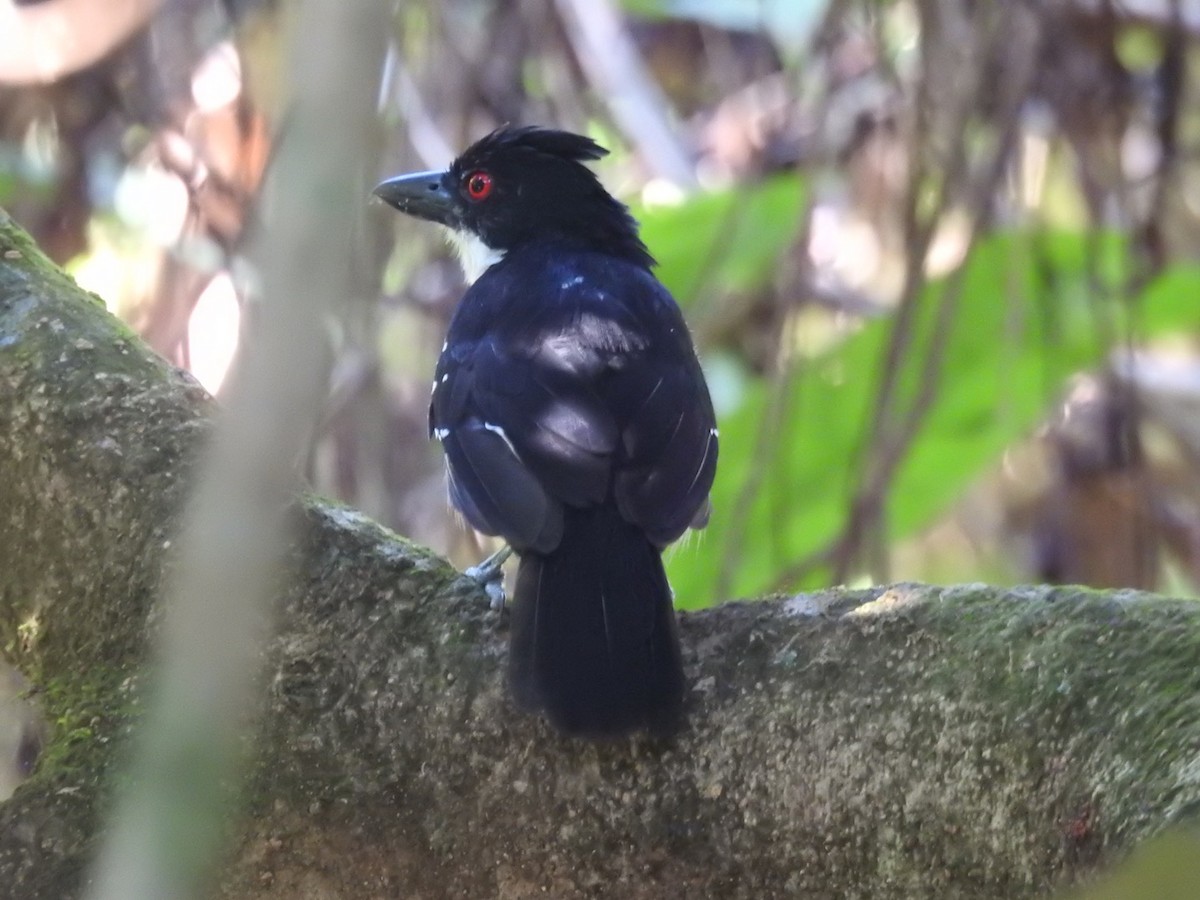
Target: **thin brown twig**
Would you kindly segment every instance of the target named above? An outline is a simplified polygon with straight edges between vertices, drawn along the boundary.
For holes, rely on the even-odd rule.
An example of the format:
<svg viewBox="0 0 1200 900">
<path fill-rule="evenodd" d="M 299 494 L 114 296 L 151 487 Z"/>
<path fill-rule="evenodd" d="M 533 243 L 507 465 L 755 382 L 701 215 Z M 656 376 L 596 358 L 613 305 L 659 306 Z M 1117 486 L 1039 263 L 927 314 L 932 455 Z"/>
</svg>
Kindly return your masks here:
<svg viewBox="0 0 1200 900">
<path fill-rule="evenodd" d="M 936 397 L 944 349 L 959 302 L 969 254 L 980 231 L 986 223 L 990 201 L 1003 177 L 1018 130 L 1020 106 L 1032 85 L 1036 48 L 1027 48 L 1018 78 L 1012 80 L 1002 116 L 1003 132 L 984 177 L 977 184 L 971 197 L 972 221 L 966 258 L 947 281 L 941 297 L 927 351 L 923 354 L 916 395 L 906 409 L 893 401 L 895 388 L 899 381 L 901 352 L 911 346 L 915 323 L 913 312 L 923 286 L 924 254 L 909 256 L 909 275 L 906 279 L 907 315 L 896 323 L 887 359 L 888 371 L 877 395 L 875 424 L 869 444 L 871 449 L 841 535 L 830 548 L 835 563 L 834 581 L 845 581 L 861 554 L 868 536 L 877 532 L 891 482 Z M 942 182 L 939 210 L 966 164 L 966 150 L 960 142 L 951 166 L 951 175 Z M 936 215 L 910 246 L 910 251 L 926 247 Z M 973 104 L 965 104 L 961 124 L 965 126 Z"/>
<path fill-rule="evenodd" d="M 894 399 L 904 367 L 903 362 L 915 336 L 917 309 L 924 283 L 924 263 L 938 221 L 951 197 L 950 186 L 960 183 L 967 166 L 967 149 L 963 141 L 956 141 L 944 176 L 937 184 L 937 197 L 932 210 L 922 219 L 919 210 L 922 191 L 928 176 L 922 152 L 910 153 L 911 163 L 901 225 L 906 236 L 905 278 L 881 369 L 881 378 L 861 448 L 856 489 L 850 502 L 848 518 L 840 536 L 834 543 L 834 581 L 843 582 L 858 559 L 869 532 L 876 531 L 883 510 L 882 491 L 886 489 L 894 461 L 904 450 L 894 441 L 900 414 L 894 411 Z M 929 70 L 932 14 L 927 4 L 922 5 L 925 21 L 921 30 L 924 47 L 922 58 L 927 68 L 917 86 L 914 135 L 924 133 L 932 111 L 931 85 L 935 74 Z M 962 133 L 973 109 L 966 90 L 956 94 L 955 131 Z"/>
<path fill-rule="evenodd" d="M 695 187 L 696 181 L 695 169 L 665 112 L 670 105 L 657 83 L 647 70 L 617 11 L 608 0 L 555 0 L 555 6 L 580 64 L 607 105 L 614 120 L 632 144 L 637 147 L 645 163 L 659 176 L 685 187 Z"/>
<path fill-rule="evenodd" d="M 293 133 L 278 159 L 273 185 L 271 229 L 265 230 L 259 258 L 262 277 L 262 314 L 253 350 L 244 357 L 202 464 L 198 488 L 181 527 L 179 554 L 171 565 L 161 612 L 158 680 L 132 754 L 138 778 L 125 778 L 85 895 L 95 900 L 199 896 L 209 885 L 208 866 L 218 856 L 244 744 L 244 731 L 253 714 L 272 602 L 277 594 L 286 559 L 295 465 L 326 387 L 329 316 L 352 291 L 347 257 L 366 187 L 358 173 L 366 168 L 373 115 L 367 90 L 382 56 L 386 11 L 380 3 L 355 4 L 350 12 L 331 0 L 302 4 L 288 70 L 297 96 Z"/>
</svg>

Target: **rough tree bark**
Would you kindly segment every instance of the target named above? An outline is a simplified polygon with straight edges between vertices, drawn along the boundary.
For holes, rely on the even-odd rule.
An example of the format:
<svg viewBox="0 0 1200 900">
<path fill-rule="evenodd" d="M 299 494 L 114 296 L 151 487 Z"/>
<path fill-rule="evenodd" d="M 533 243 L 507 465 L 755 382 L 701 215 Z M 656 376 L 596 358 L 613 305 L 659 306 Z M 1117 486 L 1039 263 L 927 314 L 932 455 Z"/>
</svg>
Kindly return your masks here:
<svg viewBox="0 0 1200 900">
<path fill-rule="evenodd" d="M 1029 897 L 1077 879 L 1167 824 L 1196 818 L 1200 795 L 1200 607 L 1189 601 L 1078 589 L 898 586 L 731 604 L 681 619 L 691 687 L 689 729 L 671 744 L 636 740 L 603 745 L 567 741 L 509 708 L 502 686 L 503 625 L 477 588 L 440 559 L 344 508 L 310 498 L 298 504 L 304 535 L 293 553 L 295 578 L 279 599 L 279 631 L 269 650 L 270 686 L 256 737 L 256 776 L 223 883 L 226 897 L 502 897 Z M 5 897 L 61 899 L 76 895 L 108 789 L 104 775 L 136 715 L 141 669 L 155 624 L 155 599 L 192 461 L 212 404 L 192 380 L 160 360 L 55 267 L 0 213 L 0 645 L 36 684 L 55 733 L 34 777 L 0 808 L 0 883 Z"/>
</svg>

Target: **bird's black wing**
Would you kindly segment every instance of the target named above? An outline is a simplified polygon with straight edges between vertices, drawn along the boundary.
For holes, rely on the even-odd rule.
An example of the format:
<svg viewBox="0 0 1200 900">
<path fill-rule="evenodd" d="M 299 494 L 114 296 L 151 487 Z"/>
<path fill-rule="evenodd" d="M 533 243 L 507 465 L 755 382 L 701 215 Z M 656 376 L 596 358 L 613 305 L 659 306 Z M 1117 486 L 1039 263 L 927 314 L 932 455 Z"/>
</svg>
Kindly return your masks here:
<svg viewBox="0 0 1200 900">
<path fill-rule="evenodd" d="M 511 362 L 499 354 L 492 340 L 457 351 L 455 360 L 443 355 L 430 406 L 431 435 L 441 441 L 446 457 L 450 500 L 473 527 L 487 534 L 501 535 L 518 550 L 531 548 L 545 553 L 558 545 L 562 531 L 562 504 L 526 462 L 525 439 L 519 451 L 512 437 L 522 419 L 519 402 L 498 400 L 488 385 L 494 381 L 499 367 L 505 380 L 512 384 L 529 367 Z"/>
<path fill-rule="evenodd" d="M 551 283 L 520 273 L 524 291 L 542 292 L 536 302 L 503 302 L 505 284 L 477 284 L 464 300 L 464 315 L 457 317 L 439 365 L 431 406 L 431 432 L 442 441 L 449 459 L 451 499 L 475 528 L 503 536 L 518 549 L 553 550 L 561 536 L 563 504 L 577 509 L 614 501 L 622 515 L 661 547 L 678 537 L 691 524 L 702 525 L 716 460 L 716 433 L 711 403 L 679 310 L 664 289 L 647 273 L 616 270 L 609 264 L 558 275 Z M 467 305 L 478 288 L 491 288 L 486 310 L 476 310 Z"/>
<path fill-rule="evenodd" d="M 694 357 L 666 361 L 658 355 L 649 355 L 624 368 L 614 377 L 610 395 L 618 398 L 613 405 L 628 411 L 622 431 L 621 463 L 614 471 L 614 497 L 624 518 L 640 525 L 654 543 L 662 547 L 679 538 L 688 527 L 702 527 L 707 523 L 709 491 L 715 475 L 718 447 L 718 434 L 709 395 Z"/>
</svg>

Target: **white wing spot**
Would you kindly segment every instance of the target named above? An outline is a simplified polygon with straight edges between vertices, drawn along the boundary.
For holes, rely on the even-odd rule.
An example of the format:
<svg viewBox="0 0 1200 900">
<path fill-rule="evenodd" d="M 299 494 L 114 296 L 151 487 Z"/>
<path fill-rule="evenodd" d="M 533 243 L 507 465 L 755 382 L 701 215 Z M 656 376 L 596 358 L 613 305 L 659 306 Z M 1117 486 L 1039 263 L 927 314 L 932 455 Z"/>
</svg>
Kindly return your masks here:
<svg viewBox="0 0 1200 900">
<path fill-rule="evenodd" d="M 710 429 L 710 436 L 715 437 L 719 437 L 719 432 L 718 428 L 714 427 L 714 428 Z"/>
<path fill-rule="evenodd" d="M 561 283 L 562 289 L 567 290 L 584 282 L 584 277 L 577 275 Z"/>
<path fill-rule="evenodd" d="M 447 382 L 449 377 L 449 373 L 446 373 L 441 376 L 439 383 L 443 383 Z"/>
<path fill-rule="evenodd" d="M 432 433 L 437 440 L 441 441 L 450 434 L 450 429 L 446 428 L 435 428 Z"/>
<path fill-rule="evenodd" d="M 517 456 L 515 448 L 502 427 L 494 424 L 484 422 L 483 428 L 498 435 L 504 442 L 510 451 Z"/>
</svg>

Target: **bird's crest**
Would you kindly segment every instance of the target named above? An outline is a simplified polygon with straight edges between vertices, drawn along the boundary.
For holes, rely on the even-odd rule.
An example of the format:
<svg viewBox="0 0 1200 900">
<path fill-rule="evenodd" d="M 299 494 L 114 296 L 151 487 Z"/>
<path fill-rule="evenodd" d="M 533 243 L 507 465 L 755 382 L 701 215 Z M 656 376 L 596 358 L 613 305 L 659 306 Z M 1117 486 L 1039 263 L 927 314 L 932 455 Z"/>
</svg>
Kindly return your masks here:
<svg viewBox="0 0 1200 900">
<path fill-rule="evenodd" d="M 506 126 L 492 132 L 472 145 L 460 156 L 460 160 L 475 160 L 506 151 L 525 151 L 577 163 L 597 160 L 607 155 L 609 151 L 590 138 L 570 132 L 534 126 L 511 127 Z"/>
<path fill-rule="evenodd" d="M 649 269 L 655 262 L 638 235 L 637 225 L 626 206 L 607 192 L 592 169 L 583 164 L 609 154 L 607 150 L 588 137 L 561 130 L 532 126 L 510 127 L 505 126 L 478 140 L 456 159 L 449 170 L 450 181 L 456 185 L 479 175 L 487 181 L 480 188 L 488 193 L 469 202 L 465 221 L 489 246 L 507 249 L 532 235 L 562 238 L 621 257 Z"/>
</svg>

